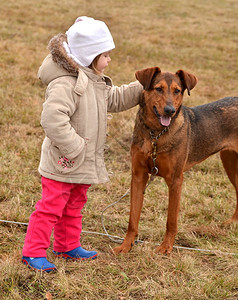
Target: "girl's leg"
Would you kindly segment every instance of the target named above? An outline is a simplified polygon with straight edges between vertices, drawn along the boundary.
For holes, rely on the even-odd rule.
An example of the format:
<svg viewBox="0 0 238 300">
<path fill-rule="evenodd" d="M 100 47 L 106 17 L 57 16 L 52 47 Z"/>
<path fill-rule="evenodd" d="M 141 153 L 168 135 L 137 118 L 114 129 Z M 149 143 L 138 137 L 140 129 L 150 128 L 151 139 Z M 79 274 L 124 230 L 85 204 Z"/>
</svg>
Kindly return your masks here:
<svg viewBox="0 0 238 300">
<path fill-rule="evenodd" d="M 49 247 L 50 243 L 50 238 L 52 230 L 57 221 L 62 215 L 64 209 L 67 203 L 69 195 L 67 191 L 64 193 L 64 187 L 65 183 L 60 182 L 52 180 L 42 177 L 42 199 L 37 202 L 36 206 L 36 210 L 31 214 L 29 222 L 25 242 L 23 249 L 23 256 L 30 257 L 46 257 L 46 251 Z"/>
<path fill-rule="evenodd" d="M 81 211 L 87 201 L 87 191 L 90 185 L 78 184 L 73 184 L 68 187 L 69 198 L 67 204 L 64 209 L 62 216 L 54 226 L 54 250 L 57 252 L 66 252 L 74 249 L 81 246 L 80 241 L 80 236 L 82 229 L 82 216 Z"/>
</svg>

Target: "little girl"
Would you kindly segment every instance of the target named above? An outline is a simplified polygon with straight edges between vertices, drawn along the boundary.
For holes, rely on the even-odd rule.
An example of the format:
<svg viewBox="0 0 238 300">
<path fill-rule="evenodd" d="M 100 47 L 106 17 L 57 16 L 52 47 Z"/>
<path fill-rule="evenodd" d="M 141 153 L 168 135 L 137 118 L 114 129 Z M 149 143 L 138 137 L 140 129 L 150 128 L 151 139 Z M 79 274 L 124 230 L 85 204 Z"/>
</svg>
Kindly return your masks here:
<svg viewBox="0 0 238 300">
<path fill-rule="evenodd" d="M 104 162 L 104 146 L 106 137 L 107 119 L 107 112 L 117 112 L 126 110 L 138 104 L 142 89 L 140 82 L 135 82 L 119 87 L 113 85 L 111 79 L 103 74 L 110 61 L 110 52 L 115 46 L 109 30 L 105 23 L 88 17 L 79 17 L 65 34 L 59 34 L 52 38 L 49 44 L 50 53 L 43 62 L 39 70 L 39 77 L 47 87 L 41 118 L 41 123 L 46 135 L 43 143 L 39 168 L 42 182 L 42 198 L 36 205 L 36 210 L 31 214 L 24 244 L 22 262 L 32 269 L 49 272 L 56 270 L 56 266 L 46 260 L 46 251 L 49 247 L 52 230 L 54 227 L 54 255 L 68 259 L 77 260 L 95 259 L 98 252 L 82 249 L 80 242 L 80 236 L 82 228 L 82 218 L 81 211 L 87 200 L 87 191 L 90 185 L 108 182 L 108 176 Z"/>
</svg>

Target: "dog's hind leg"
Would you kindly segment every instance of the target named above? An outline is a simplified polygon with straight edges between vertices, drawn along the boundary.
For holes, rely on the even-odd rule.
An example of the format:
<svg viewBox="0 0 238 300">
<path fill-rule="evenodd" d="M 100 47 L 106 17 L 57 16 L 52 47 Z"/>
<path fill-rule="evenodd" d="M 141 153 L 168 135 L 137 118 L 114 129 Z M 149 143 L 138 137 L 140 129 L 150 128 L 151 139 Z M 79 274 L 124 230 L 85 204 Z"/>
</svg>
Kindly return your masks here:
<svg viewBox="0 0 238 300">
<path fill-rule="evenodd" d="M 224 167 L 229 178 L 231 182 L 235 188 L 236 192 L 237 202 L 235 211 L 231 219 L 228 220 L 224 223 L 227 224 L 234 222 L 238 222 L 238 153 L 234 151 L 225 150 L 220 152 L 220 156 Z"/>
</svg>

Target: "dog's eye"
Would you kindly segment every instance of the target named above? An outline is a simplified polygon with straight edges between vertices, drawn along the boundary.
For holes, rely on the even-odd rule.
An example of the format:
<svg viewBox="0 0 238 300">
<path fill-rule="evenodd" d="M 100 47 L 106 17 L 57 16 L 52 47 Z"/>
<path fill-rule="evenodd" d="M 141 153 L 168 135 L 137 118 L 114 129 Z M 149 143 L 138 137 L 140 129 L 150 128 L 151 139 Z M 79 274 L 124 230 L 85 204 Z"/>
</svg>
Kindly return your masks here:
<svg viewBox="0 0 238 300">
<path fill-rule="evenodd" d="M 175 94 L 179 94 L 180 92 L 180 90 L 176 88 L 174 91 Z"/>
<path fill-rule="evenodd" d="M 161 93 L 163 91 L 162 87 L 157 87 L 156 90 L 157 92 Z"/>
</svg>

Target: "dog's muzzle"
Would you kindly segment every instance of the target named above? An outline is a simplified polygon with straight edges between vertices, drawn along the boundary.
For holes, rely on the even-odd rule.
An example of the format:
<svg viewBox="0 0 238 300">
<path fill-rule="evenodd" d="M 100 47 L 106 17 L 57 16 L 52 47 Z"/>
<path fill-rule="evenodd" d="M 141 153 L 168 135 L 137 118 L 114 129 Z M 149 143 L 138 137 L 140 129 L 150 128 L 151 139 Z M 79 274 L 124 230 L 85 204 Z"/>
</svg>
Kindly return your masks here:
<svg viewBox="0 0 238 300">
<path fill-rule="evenodd" d="M 164 111 L 165 115 L 162 116 L 159 114 L 157 109 L 156 106 L 153 106 L 153 110 L 161 125 L 165 127 L 168 127 L 169 126 L 171 121 L 171 117 L 175 112 L 176 111 L 174 107 L 170 105 L 166 105 L 168 106 L 165 106 Z"/>
</svg>

